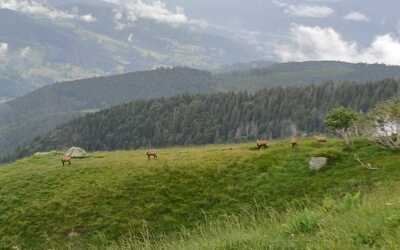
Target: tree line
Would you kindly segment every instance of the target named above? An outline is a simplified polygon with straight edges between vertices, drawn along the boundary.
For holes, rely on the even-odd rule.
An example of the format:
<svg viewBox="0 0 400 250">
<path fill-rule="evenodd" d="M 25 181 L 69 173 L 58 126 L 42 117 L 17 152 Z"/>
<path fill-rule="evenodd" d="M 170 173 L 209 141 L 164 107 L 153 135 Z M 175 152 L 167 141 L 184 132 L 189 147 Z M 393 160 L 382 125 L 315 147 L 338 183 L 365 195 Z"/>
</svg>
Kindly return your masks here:
<svg viewBox="0 0 400 250">
<path fill-rule="evenodd" d="M 118 106 L 79 118 L 54 130 L 45 136 L 36 138 L 31 144 L 19 149 L 17 157 L 26 155 L 36 152 L 63 148 L 71 146 L 79 146 L 91 151 L 100 150 L 135 149 L 145 147 L 163 147 L 177 145 L 187 145 L 238 142 L 259 139 L 270 139 L 286 137 L 295 135 L 299 136 L 319 132 L 325 132 L 324 119 L 328 111 L 335 107 L 343 106 L 364 113 L 380 102 L 399 95 L 400 87 L 400 81 L 388 79 L 377 82 L 371 82 L 362 84 L 347 82 L 338 83 L 330 82 L 320 85 L 314 85 L 303 87 L 282 87 L 267 89 L 251 94 L 245 92 L 233 93 L 223 93 L 207 95 L 182 95 L 170 98 L 163 98 L 146 101 L 135 101 L 128 104 Z"/>
</svg>

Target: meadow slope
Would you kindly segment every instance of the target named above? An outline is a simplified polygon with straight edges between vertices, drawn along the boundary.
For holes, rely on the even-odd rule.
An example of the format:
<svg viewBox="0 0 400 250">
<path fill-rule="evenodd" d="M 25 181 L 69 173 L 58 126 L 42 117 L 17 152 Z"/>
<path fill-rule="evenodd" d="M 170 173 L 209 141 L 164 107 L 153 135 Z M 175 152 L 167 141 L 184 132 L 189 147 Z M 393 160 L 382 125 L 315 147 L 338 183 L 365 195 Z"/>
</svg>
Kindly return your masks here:
<svg viewBox="0 0 400 250">
<path fill-rule="evenodd" d="M 30 157 L 0 168 L 0 249 L 18 246 L 24 249 L 65 248 L 72 245 L 74 249 L 86 249 L 90 246 L 104 248 L 104 242 L 117 242 L 128 235 L 141 236 L 146 232 L 159 239 L 169 234 L 171 238 L 180 233 L 183 227 L 190 230 L 208 221 L 218 221 L 230 214 L 234 215 L 260 208 L 281 213 L 293 206 L 297 209 L 318 206 L 324 203 L 327 198 L 338 199 L 350 194 L 369 194 L 382 187 L 391 187 L 400 180 L 399 162 L 400 154 L 387 151 L 363 141 L 358 141 L 352 150 L 345 150 L 341 142 L 334 140 L 322 145 L 309 140 L 303 140 L 298 150 L 291 150 L 288 141 L 275 141 L 269 150 L 259 151 L 253 149 L 253 144 L 217 145 L 200 147 L 163 149 L 159 151 L 159 160 L 148 161 L 142 151 L 97 152 L 87 159 L 75 160 L 71 167 L 60 168 L 59 155 Z M 307 163 L 311 155 L 330 155 L 333 159 L 326 170 L 316 173 L 309 171 Z M 362 167 L 354 158 L 355 153 L 363 160 L 380 169 L 370 170 Z M 239 247 L 226 247 L 207 249 L 244 249 Z M 299 249 L 295 248 L 270 248 L 275 249 Z"/>
</svg>

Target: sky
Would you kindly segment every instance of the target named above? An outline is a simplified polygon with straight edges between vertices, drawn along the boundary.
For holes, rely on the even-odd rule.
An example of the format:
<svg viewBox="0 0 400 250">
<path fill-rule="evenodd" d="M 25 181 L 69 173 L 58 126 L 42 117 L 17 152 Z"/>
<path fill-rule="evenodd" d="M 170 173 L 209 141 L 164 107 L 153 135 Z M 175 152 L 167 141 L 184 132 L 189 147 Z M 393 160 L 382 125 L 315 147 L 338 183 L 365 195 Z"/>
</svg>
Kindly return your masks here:
<svg viewBox="0 0 400 250">
<path fill-rule="evenodd" d="M 225 27 L 234 31 L 250 31 L 258 37 L 251 37 L 269 52 L 271 56 L 280 61 L 327 60 L 335 60 L 355 62 L 382 63 L 400 65 L 400 16 L 397 12 L 400 8 L 400 1 L 396 0 L 245 0 L 197 0 L 169 0 L 167 5 L 171 10 L 179 6 L 183 9 L 187 16 L 197 19 L 203 19 L 209 23 Z"/>
<path fill-rule="evenodd" d="M 258 48 L 263 58 L 278 61 L 335 60 L 352 62 L 383 63 L 393 65 L 400 65 L 400 17 L 397 12 L 400 8 L 400 0 L 69 0 L 68 3 L 111 3 L 115 9 L 114 21 L 116 29 L 123 29 L 141 19 L 148 19 L 173 26 L 184 26 L 224 33 L 246 41 L 249 45 Z M 72 19 L 90 23 L 98 21 L 96 16 L 91 13 L 72 13 L 57 9 L 57 5 L 66 4 L 65 0 L 0 0 L 0 8 L 8 8 L 16 10 L 45 16 L 55 19 Z M 7 50 L 7 44 L 0 44 L 0 58 Z M 47 5 L 53 3 L 53 8 Z"/>
</svg>

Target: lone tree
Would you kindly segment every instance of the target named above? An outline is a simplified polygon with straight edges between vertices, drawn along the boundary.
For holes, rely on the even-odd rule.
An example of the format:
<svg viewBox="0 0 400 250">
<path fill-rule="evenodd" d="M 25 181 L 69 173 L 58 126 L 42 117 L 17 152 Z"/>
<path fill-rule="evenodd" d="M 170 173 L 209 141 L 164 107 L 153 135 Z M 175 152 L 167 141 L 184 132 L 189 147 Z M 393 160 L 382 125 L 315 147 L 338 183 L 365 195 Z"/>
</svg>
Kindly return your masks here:
<svg viewBox="0 0 400 250">
<path fill-rule="evenodd" d="M 390 149 L 395 150 L 400 150 L 400 98 L 395 98 L 378 104 L 373 110 L 369 112 L 367 117 L 368 121 L 368 126 L 366 132 L 367 136 L 374 141 L 383 146 Z"/>
<path fill-rule="evenodd" d="M 325 126 L 329 129 L 335 132 L 343 138 L 345 142 L 348 146 L 352 144 L 352 139 L 351 139 L 355 122 L 358 120 L 358 113 L 357 113 L 350 109 L 344 107 L 340 107 L 338 108 L 333 109 L 326 115 L 325 122 Z"/>
</svg>

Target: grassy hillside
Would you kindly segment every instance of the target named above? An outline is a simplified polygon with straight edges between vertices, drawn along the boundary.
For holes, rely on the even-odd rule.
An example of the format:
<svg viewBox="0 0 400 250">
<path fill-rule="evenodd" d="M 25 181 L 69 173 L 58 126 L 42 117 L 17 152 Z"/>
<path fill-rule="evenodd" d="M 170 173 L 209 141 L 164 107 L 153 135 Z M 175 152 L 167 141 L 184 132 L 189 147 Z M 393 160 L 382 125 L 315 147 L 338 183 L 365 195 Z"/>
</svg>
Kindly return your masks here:
<svg viewBox="0 0 400 250">
<path fill-rule="evenodd" d="M 27 158 L 0 168 L 0 225 L 0 248 L 19 246 L 30 249 L 61 248 L 71 245 L 75 249 L 87 249 L 89 245 L 98 246 L 131 234 L 141 237 L 145 231 L 158 238 L 165 234 L 172 236 L 184 227 L 190 229 L 201 223 L 225 218 L 227 214 L 238 214 L 258 208 L 283 212 L 294 204 L 305 206 L 317 206 L 326 202 L 327 197 L 334 199 L 342 197 L 346 194 L 359 192 L 363 194 L 374 192 L 380 187 L 388 187 L 400 180 L 400 174 L 398 170 L 399 154 L 381 149 L 364 141 L 357 142 L 353 150 L 345 150 L 340 142 L 333 140 L 324 146 L 309 140 L 304 140 L 297 151 L 292 151 L 286 141 L 274 142 L 271 148 L 265 151 L 255 151 L 252 144 L 209 146 L 205 147 L 164 149 L 159 151 L 160 160 L 148 161 L 142 151 L 100 152 L 87 159 L 75 160 L 71 167 L 60 168 L 59 156 L 53 155 Z M 316 173 L 310 172 L 307 163 L 311 155 L 330 154 L 334 159 L 327 170 Z M 251 242 L 250 234 L 243 234 L 242 241 L 229 247 L 213 248 L 211 244 L 209 249 L 240 249 L 247 241 Z M 369 170 L 360 166 L 353 157 L 354 152 L 363 160 L 377 166 L 379 170 Z M 205 232 L 211 243 L 229 236 L 228 232 L 215 235 L 211 232 Z M 269 219 L 265 217 L 258 225 L 263 228 Z M 244 228 L 236 227 L 231 229 L 240 234 Z M 182 242 L 188 246 L 197 242 Z"/>
<path fill-rule="evenodd" d="M 209 221 L 197 227 L 191 231 L 184 231 L 176 236 L 170 236 L 160 239 L 154 239 L 152 235 L 144 234 L 140 240 L 129 237 L 111 245 L 105 241 L 92 249 L 123 250 L 127 249 L 148 250 L 186 250 L 193 249 L 212 250 L 216 249 L 225 250 L 303 249 L 318 250 L 334 249 L 339 250 L 392 249 L 400 249 L 399 239 L 400 235 L 400 204 L 398 196 L 400 191 L 398 187 L 389 187 L 383 186 L 374 192 L 361 195 L 357 193 L 347 195 L 341 199 L 324 198 L 322 205 L 305 208 L 291 207 L 282 213 L 260 209 L 242 212 L 238 215 L 230 215 L 223 219 Z"/>
</svg>

